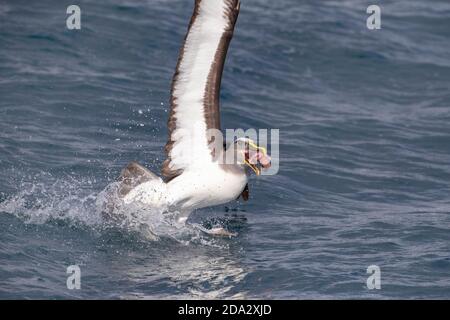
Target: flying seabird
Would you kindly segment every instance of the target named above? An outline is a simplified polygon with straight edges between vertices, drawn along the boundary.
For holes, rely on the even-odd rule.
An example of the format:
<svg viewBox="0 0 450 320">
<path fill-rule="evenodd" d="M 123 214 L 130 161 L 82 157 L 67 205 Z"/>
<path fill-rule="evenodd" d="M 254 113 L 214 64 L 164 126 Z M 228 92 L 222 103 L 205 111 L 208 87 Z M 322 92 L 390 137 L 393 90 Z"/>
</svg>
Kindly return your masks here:
<svg viewBox="0 0 450 320">
<path fill-rule="evenodd" d="M 167 157 L 162 166 L 162 179 L 134 161 L 130 163 L 122 172 L 119 178 L 119 195 L 126 204 L 138 202 L 153 206 L 166 206 L 173 211 L 179 212 L 178 221 L 184 222 L 193 210 L 200 208 L 223 204 L 241 197 L 248 200 L 248 174 L 254 172 L 259 176 L 261 168 L 269 168 L 271 161 L 266 150 L 247 137 L 239 138 L 225 147 L 220 137 L 220 121 L 219 98 L 222 73 L 227 51 L 232 37 L 240 6 L 239 0 L 196 0 L 193 14 L 179 56 L 172 82 L 168 126 L 169 135 L 165 150 Z"/>
</svg>

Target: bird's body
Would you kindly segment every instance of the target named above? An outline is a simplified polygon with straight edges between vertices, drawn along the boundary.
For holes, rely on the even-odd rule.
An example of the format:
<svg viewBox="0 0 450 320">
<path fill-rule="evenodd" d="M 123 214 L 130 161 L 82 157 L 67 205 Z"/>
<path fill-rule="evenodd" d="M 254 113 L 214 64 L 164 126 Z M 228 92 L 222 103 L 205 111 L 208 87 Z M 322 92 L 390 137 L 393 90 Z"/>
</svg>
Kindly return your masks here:
<svg viewBox="0 0 450 320">
<path fill-rule="evenodd" d="M 237 199 L 243 190 L 247 182 L 247 176 L 244 171 L 241 172 L 221 169 L 218 164 L 212 164 L 199 170 L 194 170 L 186 172 L 182 175 L 174 179 L 167 184 L 167 189 L 169 197 L 169 206 L 174 207 L 191 210 L 204 207 L 219 205 Z"/>
<path fill-rule="evenodd" d="M 239 11 L 239 0 L 196 0 L 194 10 L 184 42 L 181 48 L 172 84 L 168 125 L 169 136 L 165 149 L 167 158 L 163 165 L 161 178 L 135 162 L 130 163 L 123 171 L 119 179 L 119 196 L 126 203 L 139 203 L 149 206 L 159 207 L 163 206 L 180 213 L 178 218 L 183 221 L 195 209 L 223 204 L 236 199 L 243 193 L 244 200 L 248 198 L 247 177 L 248 166 L 259 175 L 256 164 L 250 164 L 250 160 L 260 161 L 263 167 L 270 166 L 270 160 L 267 156 L 264 148 L 259 148 L 251 139 L 238 139 L 225 149 L 221 135 L 219 101 L 221 78 L 227 52 Z M 231 154 L 233 162 L 224 161 Z"/>
<path fill-rule="evenodd" d="M 181 175 L 166 183 L 160 178 L 150 180 L 140 184 L 135 187 L 123 198 L 126 203 L 139 202 L 148 206 L 157 207 L 166 207 L 173 211 L 177 211 L 179 219 L 184 219 L 195 209 L 223 204 L 237 199 L 244 189 L 247 183 L 248 178 L 244 170 L 240 171 L 232 168 L 224 168 L 219 164 L 214 163 L 203 167 L 198 170 L 190 170 L 186 171 Z"/>
</svg>

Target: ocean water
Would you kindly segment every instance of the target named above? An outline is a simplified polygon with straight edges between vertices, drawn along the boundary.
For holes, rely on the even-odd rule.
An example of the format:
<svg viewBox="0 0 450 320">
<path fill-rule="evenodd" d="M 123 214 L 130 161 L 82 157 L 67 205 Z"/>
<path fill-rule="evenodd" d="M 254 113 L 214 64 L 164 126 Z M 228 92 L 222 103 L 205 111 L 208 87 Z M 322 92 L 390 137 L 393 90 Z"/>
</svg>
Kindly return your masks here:
<svg viewBox="0 0 450 320">
<path fill-rule="evenodd" d="M 67 3 L 55 1 L 0 0 L 0 298 L 90 298 L 139 299 L 150 298 L 207 298 L 332 299 L 450 298 L 450 2 L 443 0 L 354 1 L 242 0 L 241 11 L 225 67 L 221 95 L 223 128 L 269 128 L 280 129 L 280 169 L 277 175 L 250 178 L 250 201 L 197 210 L 189 220 L 206 228 L 218 225 L 238 234 L 234 238 L 217 238 L 189 229 L 164 233 L 156 240 L 149 239 L 142 230 L 143 214 L 130 217 L 130 225 L 117 225 L 102 218 L 97 205 L 104 189 L 130 160 L 137 160 L 158 173 L 164 157 L 170 83 L 177 56 L 192 10 L 193 1 L 179 0 L 111 1 L 76 0 L 81 9 L 81 30 L 66 29 Z M 381 30 L 369 30 L 366 26 L 368 5 L 381 5 Z M 66 283 L 69 265 L 81 267 L 81 289 L 68 290 Z M 367 289 L 368 267 L 375 264 L 381 271 L 381 289 Z"/>
</svg>

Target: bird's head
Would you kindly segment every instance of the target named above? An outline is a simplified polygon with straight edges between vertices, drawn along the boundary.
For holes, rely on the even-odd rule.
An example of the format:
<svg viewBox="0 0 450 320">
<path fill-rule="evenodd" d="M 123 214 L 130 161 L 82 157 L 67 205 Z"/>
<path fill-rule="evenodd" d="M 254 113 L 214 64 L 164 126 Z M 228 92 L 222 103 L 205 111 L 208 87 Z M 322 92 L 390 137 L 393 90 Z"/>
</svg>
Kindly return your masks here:
<svg viewBox="0 0 450 320">
<path fill-rule="evenodd" d="M 261 175 L 261 167 L 265 169 L 269 168 L 271 165 L 271 159 L 267 152 L 266 148 L 258 146 L 252 139 L 246 138 L 238 138 L 235 142 L 235 148 L 237 155 L 238 164 L 245 168 L 248 167 L 254 171 L 257 175 Z"/>
</svg>

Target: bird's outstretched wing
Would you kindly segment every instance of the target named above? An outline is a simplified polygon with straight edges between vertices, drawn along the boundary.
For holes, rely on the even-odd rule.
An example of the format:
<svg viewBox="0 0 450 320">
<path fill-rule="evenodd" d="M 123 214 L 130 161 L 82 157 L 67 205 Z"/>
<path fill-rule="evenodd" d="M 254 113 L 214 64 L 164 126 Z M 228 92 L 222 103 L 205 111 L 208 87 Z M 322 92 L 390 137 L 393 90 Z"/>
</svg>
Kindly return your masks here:
<svg viewBox="0 0 450 320">
<path fill-rule="evenodd" d="M 196 0 L 194 10 L 184 42 L 180 52 L 176 69 L 172 82 L 171 97 L 171 108 L 168 123 L 169 138 L 165 148 L 167 158 L 163 164 L 162 173 L 166 180 L 170 180 L 179 175 L 185 170 L 193 166 L 200 166 L 212 161 L 212 156 L 207 134 L 208 129 L 220 129 L 219 94 L 223 68 L 229 44 L 232 38 L 234 28 L 239 12 L 239 0 Z"/>
</svg>

